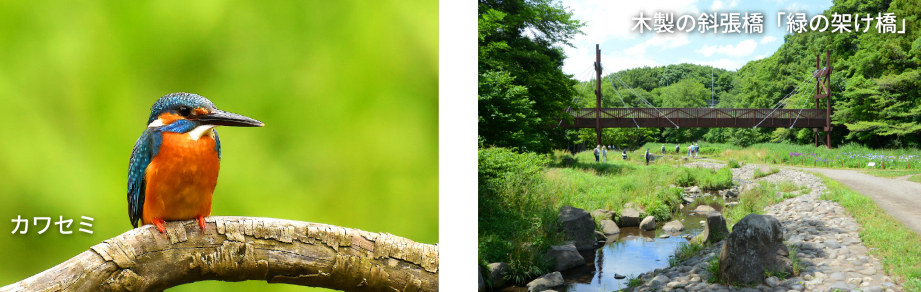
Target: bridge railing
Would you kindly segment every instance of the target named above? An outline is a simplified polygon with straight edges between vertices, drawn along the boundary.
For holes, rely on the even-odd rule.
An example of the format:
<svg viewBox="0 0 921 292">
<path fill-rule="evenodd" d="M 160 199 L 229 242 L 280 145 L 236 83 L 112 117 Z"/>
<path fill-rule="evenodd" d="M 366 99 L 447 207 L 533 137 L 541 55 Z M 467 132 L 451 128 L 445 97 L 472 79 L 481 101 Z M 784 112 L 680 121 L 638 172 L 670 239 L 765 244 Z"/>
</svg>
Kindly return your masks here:
<svg viewBox="0 0 921 292">
<path fill-rule="evenodd" d="M 826 119 L 826 110 L 822 109 L 742 109 L 720 108 L 611 108 L 580 108 L 567 111 L 575 118 L 595 118 L 600 112 L 600 118 L 662 119 L 662 118 L 675 119 L 700 118 L 735 119 L 743 118 L 748 119 Z"/>
</svg>

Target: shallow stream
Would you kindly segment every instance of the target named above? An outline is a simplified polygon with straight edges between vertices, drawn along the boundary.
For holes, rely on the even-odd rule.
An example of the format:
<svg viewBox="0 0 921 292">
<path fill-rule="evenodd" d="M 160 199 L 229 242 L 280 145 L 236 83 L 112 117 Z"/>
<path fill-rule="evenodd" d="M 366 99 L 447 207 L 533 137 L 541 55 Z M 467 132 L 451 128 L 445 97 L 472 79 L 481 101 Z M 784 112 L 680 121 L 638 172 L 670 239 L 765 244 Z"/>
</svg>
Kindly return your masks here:
<svg viewBox="0 0 921 292">
<path fill-rule="evenodd" d="M 660 229 L 665 222 L 658 222 L 656 231 L 640 231 L 638 227 L 622 227 L 620 234 L 607 237 L 607 242 L 601 248 L 580 252 L 585 259 L 587 265 L 561 272 L 567 285 L 560 291 L 612 291 L 626 288 L 631 275 L 636 276 L 640 274 L 669 266 L 669 256 L 673 255 L 676 248 L 682 243 L 687 243 L 686 235 L 695 236 L 702 232 L 706 218 L 706 213 L 698 214 L 692 211 L 701 204 L 707 204 L 718 211 L 722 211 L 723 199 L 715 194 L 710 196 L 698 198 L 673 216 L 672 220 L 680 220 L 684 226 L 685 230 L 679 233 L 666 233 Z M 628 277 L 623 279 L 615 279 L 615 273 Z M 659 238 L 664 234 L 668 234 L 669 238 Z"/>
</svg>

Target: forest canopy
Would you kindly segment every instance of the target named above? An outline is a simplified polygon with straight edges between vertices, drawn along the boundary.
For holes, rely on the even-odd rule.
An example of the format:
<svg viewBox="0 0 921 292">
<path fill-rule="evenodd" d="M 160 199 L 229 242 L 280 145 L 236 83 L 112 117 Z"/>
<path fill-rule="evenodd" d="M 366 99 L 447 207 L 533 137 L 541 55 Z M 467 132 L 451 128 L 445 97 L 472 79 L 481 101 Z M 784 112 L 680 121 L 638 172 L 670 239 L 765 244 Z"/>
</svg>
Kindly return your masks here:
<svg viewBox="0 0 921 292">
<path fill-rule="evenodd" d="M 783 45 L 769 57 L 749 62 L 736 71 L 691 64 L 674 64 L 665 66 L 634 68 L 605 74 L 601 86 L 601 107 L 678 107 L 771 108 L 778 105 L 788 108 L 814 107 L 811 90 L 802 90 L 783 100 L 815 70 L 816 55 L 821 55 L 824 67 L 825 51 L 830 51 L 834 71 L 831 78 L 833 113 L 832 145 L 855 142 L 870 147 L 920 147 L 921 142 L 921 26 L 918 22 L 921 6 L 907 0 L 882 0 L 860 1 L 836 1 L 823 15 L 830 19 L 833 13 L 868 14 L 893 13 L 906 21 L 905 33 L 879 33 L 874 29 L 858 33 L 837 33 L 813 31 L 785 35 Z M 594 80 L 579 83 L 560 71 L 564 55 L 557 45 L 568 45 L 567 40 L 578 33 L 583 24 L 571 18 L 562 6 L 549 1 L 507 2 L 480 1 L 479 45 L 480 57 L 479 131 L 481 145 L 526 146 L 530 149 L 544 151 L 550 147 L 562 148 L 581 143 L 594 144 L 594 129 L 562 130 L 547 125 L 555 125 L 566 106 L 595 107 Z M 744 146 L 761 142 L 812 143 L 813 129 L 760 128 L 754 129 L 604 129 L 603 144 L 625 143 L 630 144 L 656 141 L 678 143 L 695 141 L 724 142 Z M 541 15 L 539 25 L 526 17 Z M 569 83 L 566 89 L 553 87 Z"/>
</svg>

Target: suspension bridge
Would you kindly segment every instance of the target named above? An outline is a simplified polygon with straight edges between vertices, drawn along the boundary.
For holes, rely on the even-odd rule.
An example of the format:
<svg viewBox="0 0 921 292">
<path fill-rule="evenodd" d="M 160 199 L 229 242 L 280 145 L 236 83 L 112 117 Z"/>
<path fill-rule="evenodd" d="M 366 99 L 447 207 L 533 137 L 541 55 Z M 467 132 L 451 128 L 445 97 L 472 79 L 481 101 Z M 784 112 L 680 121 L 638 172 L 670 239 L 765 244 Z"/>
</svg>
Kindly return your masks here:
<svg viewBox="0 0 921 292">
<path fill-rule="evenodd" d="M 601 85 L 604 68 L 601 63 L 601 51 L 596 43 L 596 60 L 594 67 L 596 80 L 595 84 L 596 108 L 567 108 L 565 112 L 573 117 L 572 121 L 561 120 L 557 126 L 564 128 L 596 128 L 596 144 L 601 145 L 601 128 L 715 128 L 719 127 L 738 128 L 755 128 L 759 127 L 772 128 L 812 128 L 814 132 L 815 146 L 823 145 L 830 149 L 831 145 L 830 133 L 833 129 L 831 122 L 831 101 L 832 93 L 830 83 L 832 69 L 829 52 L 826 50 L 825 67 L 821 67 L 820 55 L 816 55 L 816 70 L 793 90 L 775 104 L 773 108 L 759 109 L 719 108 L 657 108 L 631 88 L 611 71 L 609 80 L 614 85 L 615 80 L 638 97 L 648 107 L 628 107 L 621 97 L 624 108 L 601 108 Z M 815 109 L 805 108 L 806 99 L 798 108 L 783 108 L 791 97 L 812 87 L 810 79 L 815 79 L 815 94 L 812 98 L 815 102 Z M 616 92 L 619 97 L 618 86 L 614 86 Z M 824 98 L 824 110 L 821 106 Z"/>
</svg>

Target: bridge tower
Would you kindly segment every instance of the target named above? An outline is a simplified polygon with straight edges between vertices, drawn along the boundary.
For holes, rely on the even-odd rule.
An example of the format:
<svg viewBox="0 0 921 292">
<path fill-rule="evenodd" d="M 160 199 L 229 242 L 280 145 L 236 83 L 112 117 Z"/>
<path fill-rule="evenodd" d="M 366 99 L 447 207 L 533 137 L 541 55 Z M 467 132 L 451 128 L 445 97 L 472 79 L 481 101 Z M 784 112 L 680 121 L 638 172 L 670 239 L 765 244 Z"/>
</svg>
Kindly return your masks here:
<svg viewBox="0 0 921 292">
<path fill-rule="evenodd" d="M 820 146 L 820 143 L 824 144 L 828 149 L 832 149 L 830 133 L 833 129 L 830 118 L 832 109 L 831 100 L 832 95 L 831 76 L 833 68 L 830 61 L 830 52 L 826 49 L 826 66 L 821 69 L 820 55 L 816 55 L 816 71 L 814 71 L 813 76 L 816 80 L 816 94 L 814 97 L 816 105 L 816 109 L 820 109 L 820 99 L 825 99 L 826 103 L 826 119 L 824 128 L 813 128 L 814 133 L 815 147 Z M 824 132 L 826 138 L 822 139 L 820 132 Z"/>
<path fill-rule="evenodd" d="M 595 92 L 596 98 L 596 121 L 595 125 L 596 131 L 596 145 L 601 145 L 601 138 L 602 130 L 600 122 L 601 110 L 601 99 L 602 95 L 601 90 L 601 79 L 602 69 L 600 61 L 601 59 L 600 47 L 599 44 L 596 44 L 596 60 L 595 64 L 596 78 L 596 88 Z"/>
</svg>

